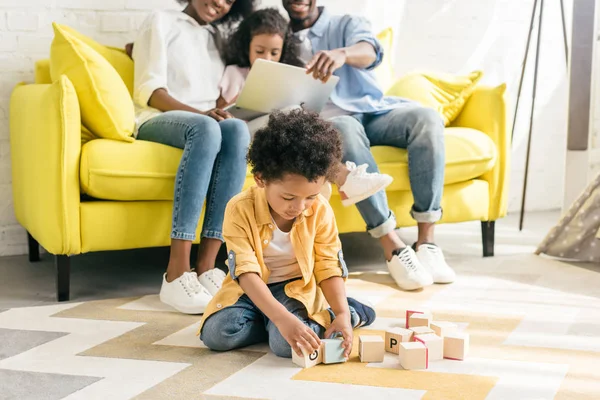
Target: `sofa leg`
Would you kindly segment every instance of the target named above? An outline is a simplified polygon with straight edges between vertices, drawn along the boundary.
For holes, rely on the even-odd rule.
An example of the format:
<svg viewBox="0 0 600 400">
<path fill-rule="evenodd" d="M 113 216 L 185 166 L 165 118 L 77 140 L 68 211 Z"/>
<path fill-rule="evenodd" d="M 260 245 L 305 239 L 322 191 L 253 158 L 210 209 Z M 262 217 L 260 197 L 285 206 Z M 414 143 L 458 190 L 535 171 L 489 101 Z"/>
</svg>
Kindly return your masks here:
<svg viewBox="0 0 600 400">
<path fill-rule="evenodd" d="M 65 255 L 55 255 L 56 271 L 56 287 L 57 301 L 61 302 L 64 301 L 68 301 L 70 297 L 70 258 Z"/>
<path fill-rule="evenodd" d="M 493 257 L 494 255 L 495 228 L 495 221 L 481 221 L 482 235 L 483 257 Z"/>
<path fill-rule="evenodd" d="M 28 240 L 28 249 L 29 261 L 31 262 L 35 262 L 40 261 L 39 250 L 39 244 L 33 237 L 29 232 L 27 232 Z"/>
</svg>

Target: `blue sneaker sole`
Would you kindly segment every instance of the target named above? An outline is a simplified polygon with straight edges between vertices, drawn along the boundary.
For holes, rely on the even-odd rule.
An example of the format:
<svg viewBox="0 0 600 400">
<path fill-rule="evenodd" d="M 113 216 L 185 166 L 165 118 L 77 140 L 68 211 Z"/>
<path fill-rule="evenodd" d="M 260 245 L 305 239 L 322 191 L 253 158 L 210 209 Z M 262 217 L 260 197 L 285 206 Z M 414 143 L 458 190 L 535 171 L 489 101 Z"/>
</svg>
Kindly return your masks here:
<svg viewBox="0 0 600 400">
<path fill-rule="evenodd" d="M 376 315 L 375 310 L 371 307 L 360 302 L 353 298 L 348 297 L 348 304 L 358 313 L 361 320 L 359 326 L 366 326 L 371 325 L 375 321 Z"/>
</svg>

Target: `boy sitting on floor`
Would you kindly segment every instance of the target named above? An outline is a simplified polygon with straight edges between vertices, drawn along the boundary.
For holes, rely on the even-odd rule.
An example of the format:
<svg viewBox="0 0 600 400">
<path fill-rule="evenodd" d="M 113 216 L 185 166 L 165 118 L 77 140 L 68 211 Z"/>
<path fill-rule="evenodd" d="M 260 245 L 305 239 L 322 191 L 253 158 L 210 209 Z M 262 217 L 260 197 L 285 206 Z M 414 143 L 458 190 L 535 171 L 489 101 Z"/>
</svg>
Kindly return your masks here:
<svg viewBox="0 0 600 400">
<path fill-rule="evenodd" d="M 230 350 L 268 341 L 272 352 L 281 357 L 291 357 L 294 350 L 300 356 L 302 347 L 309 354 L 319 348 L 321 339 L 330 337 L 333 333 L 341 333 L 344 339 L 345 358 L 349 356 L 352 346 L 353 328 L 371 324 L 376 316 L 372 307 L 346 296 L 345 281 L 348 272 L 344 261 L 334 215 L 329 203 L 319 194 L 323 185 L 335 170 L 342 157 L 342 148 L 340 135 L 331 124 L 319 118 L 317 114 L 301 110 L 295 110 L 288 113 L 277 112 L 271 115 L 267 126 L 257 132 L 247 156 L 257 185 L 238 195 L 229 202 L 225 214 L 223 232 L 228 251 L 229 273 L 221 289 L 208 305 L 200 325 L 201 339 L 210 349 L 221 351 Z"/>
</svg>

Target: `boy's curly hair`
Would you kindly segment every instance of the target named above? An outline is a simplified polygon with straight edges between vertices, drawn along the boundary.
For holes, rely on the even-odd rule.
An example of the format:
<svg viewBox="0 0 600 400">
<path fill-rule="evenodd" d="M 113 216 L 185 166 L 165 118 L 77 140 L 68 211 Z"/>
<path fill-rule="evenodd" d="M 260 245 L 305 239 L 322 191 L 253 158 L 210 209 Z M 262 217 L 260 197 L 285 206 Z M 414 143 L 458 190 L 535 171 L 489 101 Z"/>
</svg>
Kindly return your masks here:
<svg viewBox="0 0 600 400">
<path fill-rule="evenodd" d="M 228 14 L 227 14 L 212 25 L 222 25 L 228 27 L 245 18 L 253 12 L 256 6 L 257 0 L 236 0 L 232 6 Z M 182 5 L 187 6 L 192 0 L 178 0 L 176 1 Z"/>
<path fill-rule="evenodd" d="M 298 109 L 288 112 L 277 111 L 271 114 L 267 126 L 257 131 L 249 150 L 247 160 L 252 168 L 252 173 L 267 181 L 281 180 L 286 174 L 295 174 L 300 175 L 313 182 L 322 177 L 333 181 L 336 167 L 342 160 L 342 145 L 341 136 L 332 124 L 320 118 L 317 113 Z"/>
<path fill-rule="evenodd" d="M 243 68 L 250 67 L 249 52 L 250 44 L 253 37 L 261 34 L 280 35 L 283 40 L 283 47 L 280 62 L 295 66 L 303 66 L 302 62 L 299 58 L 299 48 L 296 40 L 294 40 L 292 32 L 287 21 L 276 8 L 266 8 L 256 11 L 251 14 L 240 23 L 235 31 L 230 37 L 226 46 L 225 60 L 227 65 L 236 65 Z"/>
</svg>

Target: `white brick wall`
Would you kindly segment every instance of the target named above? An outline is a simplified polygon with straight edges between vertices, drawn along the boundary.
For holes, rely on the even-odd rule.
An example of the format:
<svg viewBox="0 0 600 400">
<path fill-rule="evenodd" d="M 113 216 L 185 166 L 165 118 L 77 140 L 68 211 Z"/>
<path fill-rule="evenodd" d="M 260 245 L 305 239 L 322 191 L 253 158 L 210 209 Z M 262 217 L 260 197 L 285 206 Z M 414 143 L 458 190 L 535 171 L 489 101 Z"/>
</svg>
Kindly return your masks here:
<svg viewBox="0 0 600 400">
<path fill-rule="evenodd" d="M 462 73 L 478 68 L 484 69 L 487 83 L 508 82 L 511 88 L 509 97 L 515 98 L 522 54 L 527 32 L 532 0 L 464 0 L 458 1 L 436 0 L 320 0 L 321 4 L 330 6 L 333 11 L 360 14 L 372 19 L 375 31 L 391 25 L 396 28 L 395 68 L 398 75 L 417 68 Z M 175 8 L 180 7 L 172 0 L 0 0 L 0 255 L 20 254 L 26 251 L 26 236 L 15 220 L 12 205 L 10 166 L 10 155 L 8 149 L 8 106 L 10 94 L 16 82 L 33 80 L 33 64 L 35 60 L 48 57 L 52 36 L 51 21 L 67 24 L 107 45 L 121 46 L 134 38 L 136 28 L 150 11 L 159 8 Z M 560 21 L 556 2 L 546 2 L 546 19 L 541 63 L 539 105 L 537 109 L 528 202 L 529 209 L 560 208 L 562 198 L 565 128 L 566 85 L 561 43 L 557 38 Z M 514 149 L 510 204 L 512 210 L 518 209 L 522 182 L 527 113 L 524 107 L 518 126 Z M 280 0 L 262 0 L 264 6 L 280 5 Z M 572 0 L 566 0 L 565 5 L 570 16 Z M 528 103 L 525 95 L 522 103 Z"/>
</svg>

